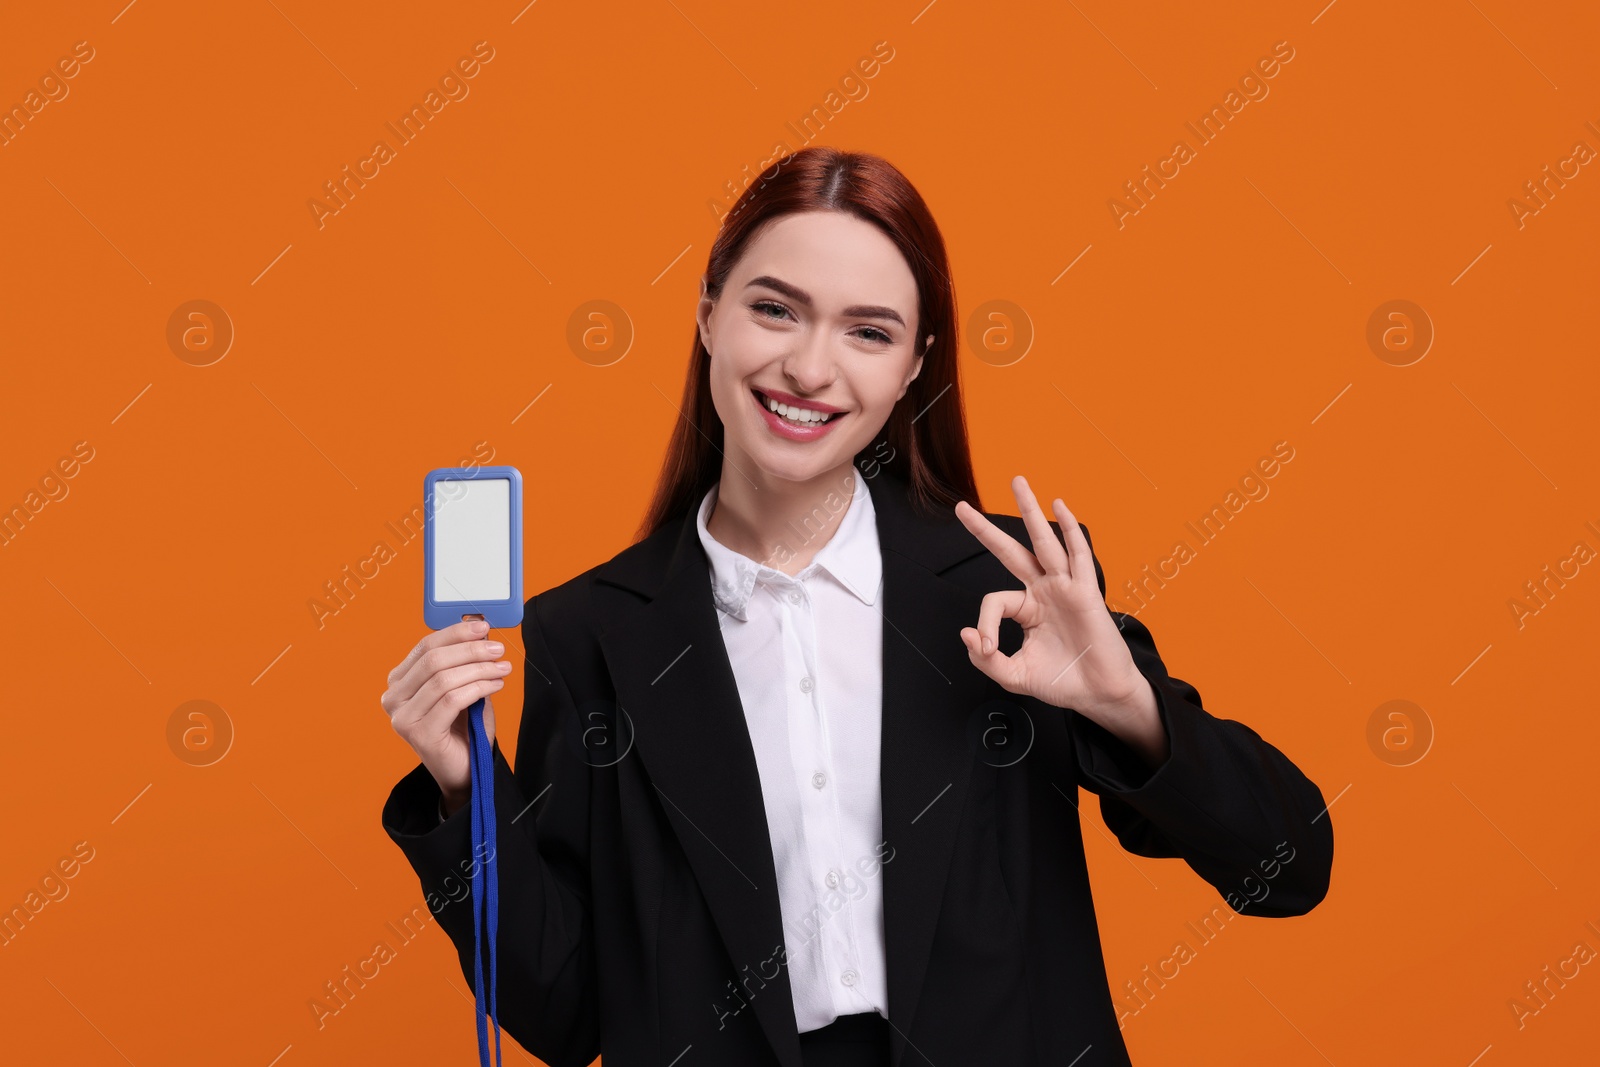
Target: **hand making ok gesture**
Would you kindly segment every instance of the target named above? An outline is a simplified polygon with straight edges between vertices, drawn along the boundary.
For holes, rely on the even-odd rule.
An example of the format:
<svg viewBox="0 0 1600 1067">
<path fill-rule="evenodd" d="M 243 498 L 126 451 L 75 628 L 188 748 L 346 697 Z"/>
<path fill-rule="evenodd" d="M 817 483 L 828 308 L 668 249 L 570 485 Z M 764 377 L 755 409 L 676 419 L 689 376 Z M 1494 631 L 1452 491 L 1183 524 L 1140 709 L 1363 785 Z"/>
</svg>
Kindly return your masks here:
<svg viewBox="0 0 1600 1067">
<path fill-rule="evenodd" d="M 1018 475 L 1011 484 L 1034 549 L 1030 551 L 963 500 L 954 507 L 958 518 L 1026 588 L 991 592 L 984 597 L 976 627 L 964 627 L 960 633 L 973 664 L 1010 692 L 1034 697 L 1049 705 L 1076 710 L 1124 740 L 1154 766 L 1165 760 L 1169 744 L 1151 685 L 1138 669 L 1100 593 L 1091 551 L 1077 522 L 1060 497 L 1052 503 L 1067 546 L 1057 539 L 1025 479 Z M 1014 618 L 1025 635 L 1018 651 L 1008 656 L 998 652 L 998 628 L 1003 618 Z"/>
</svg>

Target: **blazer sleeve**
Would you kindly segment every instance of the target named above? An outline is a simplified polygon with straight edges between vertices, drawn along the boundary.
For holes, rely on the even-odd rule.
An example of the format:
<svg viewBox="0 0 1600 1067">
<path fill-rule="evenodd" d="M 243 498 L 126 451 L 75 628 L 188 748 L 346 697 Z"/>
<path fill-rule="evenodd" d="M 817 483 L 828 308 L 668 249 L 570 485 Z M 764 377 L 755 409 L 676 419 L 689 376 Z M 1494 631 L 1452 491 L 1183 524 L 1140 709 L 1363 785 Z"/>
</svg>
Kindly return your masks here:
<svg viewBox="0 0 1600 1067">
<path fill-rule="evenodd" d="M 577 725 L 573 699 L 543 636 L 536 597 L 527 604 L 523 619 L 525 700 L 518 737 L 516 771 L 511 770 L 496 739 L 492 746 L 497 840 L 493 860 L 498 869 L 497 1014 L 503 1030 L 552 1067 L 588 1067 L 600 1053 L 599 1012 L 588 871 L 589 764 L 560 738 Z M 470 893 L 473 862 L 469 805 L 439 822 L 440 789 L 427 768 L 419 762 L 392 790 L 383 810 L 383 827 L 417 873 L 427 905 L 455 946 L 468 990 L 473 988 L 474 915 Z"/>
<path fill-rule="evenodd" d="M 1168 674 L 1148 628 L 1133 615 L 1111 611 L 1138 669 L 1150 683 L 1171 744 L 1169 757 L 1152 770 L 1129 747 L 1100 725 L 1073 711 L 1068 719 L 1082 786 L 1099 797 L 1103 819 L 1127 851 L 1152 858 L 1179 857 L 1218 891 L 1236 912 L 1268 916 L 1305 915 L 1327 895 L 1334 849 L 1331 817 L 1321 790 L 1285 755 L 1243 723 L 1210 715 L 1195 687 Z M 1103 597 L 1107 585 L 1097 557 L 1095 571 Z"/>
</svg>

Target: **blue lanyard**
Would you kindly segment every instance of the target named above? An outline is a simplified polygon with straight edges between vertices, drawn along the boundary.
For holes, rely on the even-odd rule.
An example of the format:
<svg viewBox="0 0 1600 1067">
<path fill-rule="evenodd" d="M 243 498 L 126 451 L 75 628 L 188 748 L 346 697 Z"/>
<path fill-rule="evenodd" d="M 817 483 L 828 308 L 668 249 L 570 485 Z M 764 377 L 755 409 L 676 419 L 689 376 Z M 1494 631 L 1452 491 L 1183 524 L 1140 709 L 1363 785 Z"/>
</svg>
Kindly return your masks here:
<svg viewBox="0 0 1600 1067">
<path fill-rule="evenodd" d="M 494 1027 L 494 1064 L 501 1064 L 500 1032 L 496 1016 L 496 949 L 498 920 L 498 882 L 495 862 L 496 832 L 493 753 L 483 725 L 484 700 L 480 698 L 469 708 L 471 791 L 471 834 L 474 858 L 478 860 L 473 866 L 475 1005 L 480 1067 L 490 1067 L 491 1062 L 488 1044 L 488 1025 Z M 489 959 L 489 981 L 486 1014 L 483 975 L 484 937 L 479 936 L 484 924 L 483 913 L 487 906 L 487 939 Z"/>
</svg>

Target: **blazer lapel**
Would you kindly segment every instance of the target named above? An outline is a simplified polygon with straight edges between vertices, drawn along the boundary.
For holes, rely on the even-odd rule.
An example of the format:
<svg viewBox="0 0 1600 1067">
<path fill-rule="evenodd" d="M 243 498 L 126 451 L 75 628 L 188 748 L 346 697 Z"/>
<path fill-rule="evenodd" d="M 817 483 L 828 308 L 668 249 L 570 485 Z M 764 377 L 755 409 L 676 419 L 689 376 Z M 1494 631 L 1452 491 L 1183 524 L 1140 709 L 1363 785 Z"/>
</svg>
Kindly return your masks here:
<svg viewBox="0 0 1600 1067">
<path fill-rule="evenodd" d="M 945 569 L 987 550 L 948 510 L 931 519 L 913 510 L 904 483 L 881 475 L 868 481 L 877 513 L 884 570 L 883 698 L 880 782 L 884 836 L 893 856 L 882 868 L 892 1067 L 902 1064 L 925 975 L 973 763 L 979 754 L 973 720 L 980 707 L 996 693 L 993 683 L 972 665 L 958 631 L 976 624 L 982 597 L 939 576 Z"/>
<path fill-rule="evenodd" d="M 641 607 L 611 620 L 598 635 L 621 706 L 633 723 L 636 754 L 643 760 L 706 899 L 736 971 L 746 966 L 767 981 L 748 1001 L 784 1067 L 802 1067 L 787 966 L 770 979 L 766 972 L 783 959 L 784 932 L 774 864 L 755 755 L 712 597 L 708 561 L 699 542 L 694 509 L 599 568 L 596 577 L 650 597 Z M 905 483 L 884 471 L 869 480 L 884 564 L 881 792 L 884 833 L 893 857 L 882 867 L 889 1009 L 895 1026 L 892 1063 L 900 1062 L 923 980 L 974 753 L 967 734 L 971 716 L 990 694 L 988 680 L 969 664 L 958 629 L 975 623 L 981 598 L 939 577 L 939 572 L 986 549 L 952 515 L 928 519 L 912 509 Z"/>
</svg>

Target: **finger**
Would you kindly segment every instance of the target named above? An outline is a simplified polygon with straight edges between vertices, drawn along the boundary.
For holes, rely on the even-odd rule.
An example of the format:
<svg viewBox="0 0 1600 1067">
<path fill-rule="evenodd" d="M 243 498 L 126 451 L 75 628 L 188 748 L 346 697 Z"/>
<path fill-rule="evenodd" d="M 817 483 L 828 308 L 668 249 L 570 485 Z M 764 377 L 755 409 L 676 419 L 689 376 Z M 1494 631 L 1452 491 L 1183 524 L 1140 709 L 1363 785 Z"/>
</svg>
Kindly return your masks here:
<svg viewBox="0 0 1600 1067">
<path fill-rule="evenodd" d="M 1014 538 L 999 528 L 980 512 L 964 500 L 955 505 L 956 514 L 966 528 L 997 557 L 1009 572 L 1025 583 L 1044 572 L 1032 553 Z"/>
<path fill-rule="evenodd" d="M 1096 581 L 1092 554 L 1078 522 L 1073 514 L 1061 498 L 1055 498 L 1054 508 L 1066 545 L 1072 577 L 1076 578 L 1085 577 L 1091 582 Z"/>
<path fill-rule="evenodd" d="M 402 705 L 419 697 L 429 684 L 442 676 L 449 678 L 458 677 L 463 670 L 472 673 L 471 668 L 481 668 L 474 673 L 490 677 L 502 677 L 510 672 L 511 664 L 504 659 L 505 647 L 502 642 L 491 640 L 466 640 L 429 649 L 417 659 L 403 677 L 393 684 L 386 696 L 392 706 Z M 440 689 L 436 687 L 428 693 L 435 699 Z"/>
<path fill-rule="evenodd" d="M 391 686 L 408 673 L 418 659 L 431 650 L 446 645 L 487 638 L 489 630 L 485 621 L 468 619 L 425 635 L 390 673 L 389 682 Z"/>
<path fill-rule="evenodd" d="M 973 627 L 966 627 L 961 630 L 961 638 L 969 653 L 969 660 L 989 677 L 1008 688 L 1013 685 L 1017 669 L 1012 657 L 999 652 L 997 648 L 985 653 L 982 648 L 980 631 Z"/>
<path fill-rule="evenodd" d="M 492 742 L 493 736 L 489 728 L 491 723 L 488 700 L 495 693 L 499 692 L 506 684 L 503 678 L 479 679 L 457 687 L 447 692 L 429 709 L 424 718 L 436 720 L 428 724 L 430 729 L 436 728 L 440 733 L 451 728 L 461 713 L 480 698 L 485 701 L 484 719 L 486 738 Z"/>
<path fill-rule="evenodd" d="M 431 676 L 418 692 L 393 718 L 397 727 L 426 723 L 430 728 L 448 729 L 456 716 L 479 697 L 503 688 L 511 665 L 504 660 L 495 663 L 477 662 L 441 671 Z"/>
<path fill-rule="evenodd" d="M 1018 502 L 1020 514 L 1028 531 L 1034 554 L 1045 573 L 1068 574 L 1069 560 L 1025 478 L 1019 474 L 1012 480 L 1012 488 Z"/>
<path fill-rule="evenodd" d="M 986 594 L 981 603 L 977 627 L 981 640 L 980 651 L 986 655 L 998 648 L 998 631 L 1001 620 L 1005 618 L 1014 618 L 1019 613 L 1026 596 L 1026 590 L 1004 590 Z"/>
</svg>

